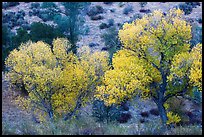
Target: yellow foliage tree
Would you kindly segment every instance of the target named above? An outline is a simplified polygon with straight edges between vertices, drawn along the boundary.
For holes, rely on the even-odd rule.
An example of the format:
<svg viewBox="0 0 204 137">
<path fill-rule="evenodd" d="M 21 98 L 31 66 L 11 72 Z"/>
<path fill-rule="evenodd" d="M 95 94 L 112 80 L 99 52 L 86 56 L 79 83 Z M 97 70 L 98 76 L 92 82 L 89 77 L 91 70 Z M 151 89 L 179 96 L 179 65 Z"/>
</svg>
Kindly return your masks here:
<svg viewBox="0 0 204 137">
<path fill-rule="evenodd" d="M 144 15 L 142 19 L 137 19 L 131 23 L 125 23 L 119 33 L 119 37 L 122 43 L 123 48 L 114 55 L 112 69 L 105 72 L 103 81 L 103 85 L 97 87 L 97 93 L 95 97 L 105 101 L 106 105 L 110 105 L 114 103 L 119 104 L 125 100 L 133 98 L 137 94 L 145 98 L 150 97 L 157 104 L 160 116 L 163 124 L 166 125 L 168 119 L 164 104 L 170 97 L 181 95 L 181 96 L 190 91 L 192 86 L 198 86 L 200 91 L 202 91 L 202 58 L 202 46 L 200 43 L 191 50 L 190 49 L 191 31 L 191 27 L 183 18 L 183 12 L 179 9 L 171 9 L 165 16 L 161 11 L 157 10 L 148 15 Z M 174 86 L 179 84 L 181 86 Z"/>
<path fill-rule="evenodd" d="M 20 85 L 25 87 L 25 88 L 28 93 L 28 97 L 18 97 L 17 103 L 24 108 L 31 110 L 35 114 L 37 113 L 42 116 L 47 116 L 52 119 L 59 116 L 64 117 L 65 121 L 66 120 L 74 115 L 78 109 L 88 101 L 92 99 L 97 84 L 100 84 L 100 78 L 104 73 L 105 70 L 108 69 L 108 54 L 105 52 L 97 52 L 91 53 L 88 46 L 84 46 L 78 50 L 78 55 L 73 54 L 70 49 L 71 45 L 68 40 L 61 38 L 53 40 L 53 49 L 51 49 L 51 46 L 45 43 L 41 42 L 34 43 L 30 42 L 24 43 L 17 49 L 13 50 L 9 55 L 5 63 L 9 71 L 8 71 L 7 75 L 10 79 L 11 83 Z"/>
</svg>

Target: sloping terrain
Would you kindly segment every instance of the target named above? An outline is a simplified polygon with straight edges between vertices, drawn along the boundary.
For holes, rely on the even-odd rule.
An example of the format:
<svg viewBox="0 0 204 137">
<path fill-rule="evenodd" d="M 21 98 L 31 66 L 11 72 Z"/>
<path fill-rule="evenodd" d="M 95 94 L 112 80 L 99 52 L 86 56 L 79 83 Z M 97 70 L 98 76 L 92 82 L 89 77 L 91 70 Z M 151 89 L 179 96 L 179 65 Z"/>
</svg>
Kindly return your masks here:
<svg viewBox="0 0 204 137">
<path fill-rule="evenodd" d="M 97 6 L 101 6 L 103 9 L 103 13 L 98 14 L 104 18 L 96 20 L 91 20 L 90 16 L 86 15 L 85 14 L 86 23 L 85 21 L 85 26 L 89 28 L 89 32 L 85 35 L 81 36 L 79 41 L 77 43 L 79 47 L 83 45 L 88 45 L 93 42 L 98 44 L 97 46 L 91 47 L 95 50 L 101 50 L 105 45 L 104 46 L 104 42 L 101 38 L 101 35 L 106 32 L 107 28 L 103 29 L 100 29 L 99 26 L 102 23 L 107 23 L 109 19 L 114 19 L 114 25 L 119 29 L 120 25 L 117 24 L 122 24 L 130 20 L 136 15 L 138 14 L 143 15 L 147 13 L 147 10 L 153 11 L 156 10 L 162 10 L 163 12 L 167 12 L 168 10 L 177 6 L 185 2 L 147 2 L 147 4 L 143 7 L 141 7 L 140 2 L 113 2 L 110 4 L 105 4 L 102 2 L 91 2 L 90 8 Z M 12 7 L 9 7 L 9 8 L 5 10 L 4 9 L 1 11 L 5 13 L 10 12 L 17 12 L 21 10 L 25 11 L 25 14 L 24 19 L 30 24 L 33 22 L 43 22 L 43 20 L 37 16 L 33 16 L 33 14 L 31 17 L 28 15 L 31 10 L 31 3 L 27 2 L 20 2 L 20 4 L 16 6 Z M 198 6 L 192 10 L 192 11 L 189 15 L 185 15 L 185 18 L 201 26 L 202 24 L 197 23 L 197 19 L 201 18 L 202 20 L 202 2 L 200 2 L 200 6 Z M 131 10 L 128 14 L 124 14 L 124 9 L 128 7 L 128 6 L 132 6 L 132 12 Z M 60 2 L 55 2 L 58 7 L 64 12 L 64 8 Z M 52 21 L 47 21 L 46 24 L 55 25 Z M 16 29 L 20 27 L 18 26 L 12 29 L 13 32 L 16 32 Z M 142 12 L 140 10 L 142 9 L 146 11 Z M 38 3 L 42 4 L 42 1 Z"/>
</svg>

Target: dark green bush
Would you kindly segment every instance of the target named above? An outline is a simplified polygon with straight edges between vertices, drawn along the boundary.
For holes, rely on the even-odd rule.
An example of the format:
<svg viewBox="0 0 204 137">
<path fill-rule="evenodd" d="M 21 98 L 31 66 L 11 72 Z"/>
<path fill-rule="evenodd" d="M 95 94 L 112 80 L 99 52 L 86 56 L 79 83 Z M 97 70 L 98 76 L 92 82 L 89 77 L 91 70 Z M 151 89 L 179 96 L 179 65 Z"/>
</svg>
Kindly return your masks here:
<svg viewBox="0 0 204 137">
<path fill-rule="evenodd" d="M 90 44 L 89 42 L 89 47 L 93 47 L 98 46 L 100 45 L 97 43 L 96 43 L 91 42 Z"/>
<path fill-rule="evenodd" d="M 141 7 L 142 8 L 146 6 L 147 4 L 147 2 L 139 2 L 139 3 Z"/>
<path fill-rule="evenodd" d="M 159 116 L 159 112 L 157 108 L 154 108 L 149 111 L 150 113 L 151 114 L 157 116 Z"/>
<path fill-rule="evenodd" d="M 57 5 L 53 2 L 43 2 L 41 6 L 41 8 L 57 8 Z"/>
<path fill-rule="evenodd" d="M 199 18 L 198 21 L 198 23 L 202 24 L 202 18 Z"/>
<path fill-rule="evenodd" d="M 105 121 L 109 122 L 114 121 L 119 121 L 119 123 L 121 119 L 121 123 L 125 123 L 123 121 L 127 122 L 127 120 L 131 118 L 129 113 L 128 113 L 129 115 L 125 115 L 124 117 L 124 115 L 127 110 L 125 110 L 123 105 L 121 105 L 115 106 L 117 105 L 105 106 L 105 105 L 103 101 L 95 100 L 93 103 L 92 112 L 92 116 L 96 118 L 96 120 L 100 122 Z"/>
<path fill-rule="evenodd" d="M 110 5 L 114 2 L 103 2 L 105 4 Z"/>
<path fill-rule="evenodd" d="M 4 2 L 2 6 L 3 6 L 3 9 L 7 9 L 7 8 L 16 6 L 20 4 L 20 2 Z"/>
<path fill-rule="evenodd" d="M 183 10 L 185 14 L 186 15 L 190 14 L 192 11 L 192 9 L 198 7 L 196 6 L 200 6 L 200 3 L 198 2 L 186 2 L 183 4 L 179 4 L 179 9 Z"/>
<path fill-rule="evenodd" d="M 31 11 L 28 12 L 29 17 L 33 16 L 33 12 Z"/>
<path fill-rule="evenodd" d="M 31 7 L 30 8 L 32 9 L 41 7 L 40 6 L 40 4 L 38 3 L 31 3 Z"/>
<path fill-rule="evenodd" d="M 108 24 L 109 26 L 113 26 L 114 24 L 114 19 L 108 19 Z"/>
<path fill-rule="evenodd" d="M 8 25 L 3 24 L 2 29 L 2 66 L 3 70 L 5 69 L 5 65 L 4 63 L 5 59 L 8 55 L 10 52 L 11 51 L 19 46 L 18 43 L 18 41 L 15 41 L 15 38 L 14 33 L 12 33 L 9 27 L 8 26 Z M 20 34 L 22 36 L 19 38 L 23 39 L 24 35 Z M 19 33 L 19 31 L 16 32 Z"/>
<path fill-rule="evenodd" d="M 96 16 L 91 16 L 91 20 L 99 20 L 104 19 L 104 17 L 100 15 L 94 15 Z"/>
<path fill-rule="evenodd" d="M 124 8 L 123 13 L 124 14 L 126 15 L 130 13 L 128 12 L 132 12 L 133 10 L 133 9 L 132 5 L 128 5 Z"/>
<path fill-rule="evenodd" d="M 128 21 L 126 22 L 131 23 L 133 21 L 135 21 L 137 19 L 141 19 L 142 17 L 142 15 L 138 13 L 137 13 L 135 14 L 134 14 L 132 18 Z"/>
<path fill-rule="evenodd" d="M 29 41 L 31 37 L 30 36 L 27 31 L 23 28 L 22 27 L 17 30 L 17 35 L 15 35 L 12 39 L 14 48 L 15 47 L 19 47 L 21 43 L 24 43 L 28 41 L 28 39 Z"/>
<path fill-rule="evenodd" d="M 191 47 L 191 48 L 197 44 L 200 43 L 202 43 L 202 26 L 199 26 L 195 24 L 193 24 L 192 27 L 192 31 L 190 32 L 192 32 Z"/>
<path fill-rule="evenodd" d="M 38 22 L 35 22 L 31 24 L 31 28 L 30 32 L 31 40 L 35 42 L 39 41 L 43 41 L 49 44 L 52 44 L 52 40 L 55 38 L 60 37 L 65 37 L 60 31 L 58 28 L 53 28 L 52 26 Z"/>
<path fill-rule="evenodd" d="M 149 117 L 149 112 L 147 111 L 143 111 L 145 112 L 141 112 L 140 115 L 143 117 Z"/>
<path fill-rule="evenodd" d="M 151 10 L 149 9 L 140 9 L 139 11 L 143 13 L 147 13 L 145 14 L 151 13 Z"/>
<path fill-rule="evenodd" d="M 108 28 L 106 32 L 105 33 L 101 35 L 102 40 L 105 42 L 105 48 L 104 46 L 103 50 L 106 49 L 109 53 L 110 57 L 109 55 L 110 63 L 112 62 L 112 57 L 115 52 L 120 49 L 121 45 L 120 41 L 118 37 L 118 31 L 115 26 L 111 26 L 113 27 Z"/>
<path fill-rule="evenodd" d="M 104 10 L 101 6 L 97 5 L 95 6 L 90 8 L 88 12 L 87 13 L 88 16 L 95 16 L 96 15 L 104 12 Z"/>
<path fill-rule="evenodd" d="M 37 16 L 40 18 L 45 22 L 50 21 L 48 20 L 52 20 L 48 17 L 50 16 L 46 13 L 42 13 Z"/>
<path fill-rule="evenodd" d="M 110 9 L 110 10 L 113 14 L 115 11 L 115 9 Z"/>
<path fill-rule="evenodd" d="M 99 26 L 100 29 L 104 29 L 109 27 L 109 25 L 105 23 L 101 23 Z"/>
</svg>

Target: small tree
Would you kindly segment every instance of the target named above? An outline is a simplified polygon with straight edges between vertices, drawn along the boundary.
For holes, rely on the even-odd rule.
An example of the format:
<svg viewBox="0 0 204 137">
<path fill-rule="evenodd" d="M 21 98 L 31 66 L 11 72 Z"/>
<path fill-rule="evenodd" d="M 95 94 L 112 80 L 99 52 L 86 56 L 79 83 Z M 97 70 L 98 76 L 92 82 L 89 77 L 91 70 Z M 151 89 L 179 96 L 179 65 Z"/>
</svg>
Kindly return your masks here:
<svg viewBox="0 0 204 137">
<path fill-rule="evenodd" d="M 72 45 L 72 50 L 75 54 L 76 52 L 76 48 L 77 50 L 76 43 L 78 39 L 80 34 L 82 33 L 83 25 L 85 21 L 83 17 L 83 11 L 85 11 L 85 10 L 90 3 L 86 2 L 64 2 L 61 4 L 63 4 L 65 8 L 65 12 L 64 13 L 66 16 L 66 18 L 60 18 L 63 20 L 67 20 L 66 24 L 61 24 L 61 22 L 60 20 L 55 23 L 58 23 L 62 25 L 66 25 L 64 27 L 65 30 L 64 31 Z"/>
<path fill-rule="evenodd" d="M 42 118 L 42 121 L 47 115 L 51 120 L 56 117 L 62 117 L 66 120 L 75 115 L 78 109 L 93 97 L 94 90 L 97 84 L 100 84 L 100 76 L 104 73 L 103 71 L 107 69 L 108 57 L 107 52 L 96 52 L 91 54 L 90 50 L 87 45 L 79 50 L 79 56 L 76 56 L 71 50 L 71 44 L 65 39 L 57 39 L 53 41 L 53 51 L 51 50 L 51 46 L 47 44 L 40 41 L 36 43 L 29 42 L 21 44 L 19 48 L 12 51 L 9 55 L 6 61 L 6 65 L 8 69 L 7 77 L 9 77 L 12 84 L 17 84 L 25 88 L 29 95 L 25 98 L 20 96 L 17 101 L 18 104 L 25 109 L 33 112 L 33 115 L 38 115 L 38 118 Z"/>
<path fill-rule="evenodd" d="M 152 98 L 157 105 L 162 122 L 163 125 L 179 122 L 179 118 L 171 112 L 167 113 L 165 107 L 167 108 L 165 102 L 170 98 L 174 96 L 183 96 L 192 92 L 192 87 L 197 87 L 202 92 L 202 45 L 200 44 L 196 45 L 192 50 L 190 49 L 191 31 L 191 27 L 182 17 L 184 11 L 177 9 L 171 9 L 167 15 L 163 15 L 161 11 L 155 11 L 149 15 L 145 15 L 142 19 L 138 19 L 129 24 L 125 23 L 122 30 L 119 31 L 119 37 L 124 47 L 113 56 L 113 69 L 106 72 L 104 76 L 103 85 L 98 87 L 98 92 L 95 96 L 100 99 L 105 101 L 106 105 L 117 104 L 125 100 L 132 99 L 137 94 L 144 98 Z"/>
<path fill-rule="evenodd" d="M 49 25 L 43 23 L 37 22 L 35 22 L 31 24 L 30 36 L 32 41 L 34 42 L 41 41 L 45 42 L 51 45 L 52 44 L 52 40 L 58 37 L 64 37 L 66 36 L 62 34 L 58 28 L 55 28 Z"/>
<path fill-rule="evenodd" d="M 5 65 L 4 62 L 10 51 L 14 49 L 15 48 L 12 44 L 12 39 L 13 35 L 14 35 L 8 27 L 7 25 L 3 24 L 2 27 L 2 64 L 3 70 L 5 69 Z"/>
<path fill-rule="evenodd" d="M 113 55 L 116 51 L 120 49 L 121 45 L 120 41 L 117 34 L 118 34 L 118 31 L 116 27 L 114 26 L 109 28 L 108 29 L 106 33 L 105 31 L 105 33 L 101 35 L 101 37 L 105 43 L 107 49 L 109 53 L 109 56 L 110 64 L 112 63 L 112 59 Z"/>
</svg>

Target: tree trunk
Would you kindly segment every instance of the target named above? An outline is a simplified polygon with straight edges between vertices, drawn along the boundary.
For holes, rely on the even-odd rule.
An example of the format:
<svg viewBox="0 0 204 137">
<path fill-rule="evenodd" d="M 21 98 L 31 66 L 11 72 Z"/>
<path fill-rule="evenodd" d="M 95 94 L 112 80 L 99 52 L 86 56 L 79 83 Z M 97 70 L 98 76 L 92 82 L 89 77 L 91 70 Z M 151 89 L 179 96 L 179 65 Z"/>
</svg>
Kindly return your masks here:
<svg viewBox="0 0 204 137">
<path fill-rule="evenodd" d="M 76 105 L 73 111 L 70 112 L 65 115 L 64 119 L 65 121 L 69 119 L 74 115 L 75 115 L 76 111 L 80 109 L 82 104 L 80 103 L 82 103 L 82 99 L 84 96 L 84 94 L 81 94 L 78 98 L 76 104 Z"/>
<path fill-rule="evenodd" d="M 163 105 L 165 103 L 161 102 L 158 102 L 157 104 L 160 117 L 162 121 L 162 125 L 165 126 L 166 126 L 166 123 L 168 119 L 167 116 L 166 111 Z"/>
</svg>

